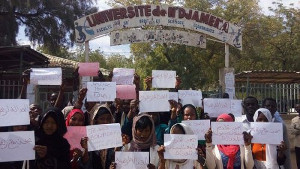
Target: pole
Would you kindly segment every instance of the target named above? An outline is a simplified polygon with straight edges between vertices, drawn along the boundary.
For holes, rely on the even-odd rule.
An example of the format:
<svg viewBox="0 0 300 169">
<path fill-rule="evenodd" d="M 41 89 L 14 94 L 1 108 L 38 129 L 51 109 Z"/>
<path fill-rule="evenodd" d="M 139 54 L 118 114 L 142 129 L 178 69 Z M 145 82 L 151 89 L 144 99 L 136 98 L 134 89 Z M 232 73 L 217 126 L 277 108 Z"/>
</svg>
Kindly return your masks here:
<svg viewBox="0 0 300 169">
<path fill-rule="evenodd" d="M 225 68 L 229 68 L 229 44 L 225 43 Z"/>
<path fill-rule="evenodd" d="M 89 62 L 89 41 L 86 41 L 85 44 L 85 62 Z"/>
</svg>

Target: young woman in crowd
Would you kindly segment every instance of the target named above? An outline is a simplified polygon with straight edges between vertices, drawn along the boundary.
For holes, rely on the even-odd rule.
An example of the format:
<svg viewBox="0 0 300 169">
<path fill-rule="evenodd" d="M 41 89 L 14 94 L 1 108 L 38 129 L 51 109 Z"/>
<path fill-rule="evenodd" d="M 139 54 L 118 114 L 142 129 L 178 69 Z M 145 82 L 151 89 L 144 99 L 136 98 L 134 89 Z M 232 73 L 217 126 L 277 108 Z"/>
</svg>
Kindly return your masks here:
<svg viewBox="0 0 300 169">
<path fill-rule="evenodd" d="M 35 168 L 40 169 L 56 169 L 60 168 L 69 169 L 71 168 L 70 161 L 70 146 L 67 140 L 63 136 L 67 131 L 62 112 L 56 108 L 50 108 L 40 117 L 40 125 L 38 130 L 36 134 L 37 136 L 35 149 L 38 155 L 35 164 Z"/>
<path fill-rule="evenodd" d="M 160 159 L 159 169 L 198 169 L 202 169 L 203 168 L 201 164 L 196 160 L 187 159 L 171 160 L 165 160 L 163 154 L 165 150 L 164 146 L 161 146 L 158 150 L 159 159 Z M 173 126 L 170 131 L 170 134 L 187 134 L 192 135 L 194 134 L 192 130 L 186 125 L 182 123 L 178 123 L 174 125 Z M 198 149 L 198 154 L 200 157 L 201 150 Z"/>
<path fill-rule="evenodd" d="M 286 158 L 285 153 L 286 147 L 284 143 L 283 141 L 280 145 L 262 144 L 256 143 L 252 144 L 252 150 L 256 169 L 270 169 L 268 168 L 274 169 L 278 169 L 282 168 L 285 162 Z M 253 117 L 254 121 L 259 122 L 272 122 L 272 117 L 271 113 L 268 109 L 264 108 L 257 109 Z"/>
<path fill-rule="evenodd" d="M 205 133 L 206 143 L 206 162 L 208 169 L 251 169 L 254 167 L 254 163 L 251 148 L 251 142 L 252 136 L 244 131 L 244 146 L 236 145 L 217 145 L 213 146 L 212 143 L 212 132 L 210 128 L 206 134 Z M 222 114 L 217 118 L 217 122 L 233 122 L 233 120 L 231 116 L 227 114 Z"/>
</svg>

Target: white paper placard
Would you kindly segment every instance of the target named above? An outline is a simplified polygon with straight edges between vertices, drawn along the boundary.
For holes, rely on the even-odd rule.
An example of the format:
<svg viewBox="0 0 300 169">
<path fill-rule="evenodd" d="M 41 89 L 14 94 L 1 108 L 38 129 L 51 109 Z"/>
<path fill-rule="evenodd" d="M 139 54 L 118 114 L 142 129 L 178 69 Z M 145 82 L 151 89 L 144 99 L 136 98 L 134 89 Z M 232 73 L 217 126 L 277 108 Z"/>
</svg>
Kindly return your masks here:
<svg viewBox="0 0 300 169">
<path fill-rule="evenodd" d="M 263 122 L 251 122 L 250 125 L 251 134 L 253 137 L 251 141 L 252 143 L 269 144 L 280 144 L 283 139 L 283 130 L 282 123 Z"/>
<path fill-rule="evenodd" d="M 139 100 L 140 100 L 139 104 L 139 108 L 140 112 L 161 112 L 168 111 L 170 110 L 169 97 L 169 92 L 167 91 L 139 91 Z"/>
<path fill-rule="evenodd" d="M 87 101 L 91 102 L 96 101 L 94 102 L 105 101 L 114 101 L 116 97 L 116 83 L 114 82 L 87 82 Z"/>
<path fill-rule="evenodd" d="M 183 106 L 187 104 L 191 104 L 195 106 L 196 107 L 202 107 L 202 93 L 201 91 L 189 90 L 179 90 L 178 92 L 178 96 L 181 102 L 181 103 Z"/>
<path fill-rule="evenodd" d="M 177 102 L 178 102 L 178 92 L 169 92 L 169 100 L 173 100 Z"/>
<path fill-rule="evenodd" d="M 29 107 L 29 100 L 27 99 L 0 99 L 0 126 L 5 126 L 24 125 L 28 125 L 30 124 Z"/>
<path fill-rule="evenodd" d="M 119 169 L 146 169 L 148 164 L 149 164 L 149 152 L 125 152 L 117 151 L 115 154 L 115 158 L 116 168 Z"/>
<path fill-rule="evenodd" d="M 156 70 L 152 70 L 152 87 L 155 88 L 175 88 L 176 78 L 176 71 L 157 70 Z"/>
<path fill-rule="evenodd" d="M 226 87 L 225 90 L 226 93 L 228 93 L 230 99 L 234 99 L 235 97 L 235 87 Z"/>
<path fill-rule="evenodd" d="M 0 162 L 19 161 L 27 160 L 31 160 L 35 159 L 35 152 L 33 149 L 35 145 L 35 142 L 34 131 L 18 131 L 14 132 L 0 132 Z"/>
<path fill-rule="evenodd" d="M 241 116 L 242 114 L 243 109 L 242 106 L 242 100 L 221 99 L 215 98 L 205 98 L 203 102 L 204 102 L 204 112 L 208 113 L 210 117 L 217 117 L 221 114 L 226 113 L 231 113 L 235 116 Z"/>
<path fill-rule="evenodd" d="M 116 82 L 117 85 L 133 85 L 133 84 L 135 69 L 119 68 L 115 68 L 114 67 L 113 72 L 112 82 Z"/>
<path fill-rule="evenodd" d="M 32 68 L 30 74 L 30 84 L 41 85 L 61 85 L 62 81 L 62 69 L 60 68 Z"/>
<path fill-rule="evenodd" d="M 205 140 L 205 136 L 204 138 L 205 133 L 209 130 L 210 126 L 210 120 L 185 120 L 181 122 L 183 123 L 190 127 L 194 134 L 196 134 L 198 136 L 198 140 Z"/>
<path fill-rule="evenodd" d="M 164 144 L 165 148 L 164 157 L 166 159 L 194 159 L 194 160 L 198 158 L 197 152 L 196 150 L 198 143 L 197 135 L 176 134 L 175 134 L 164 134 Z"/>
<path fill-rule="evenodd" d="M 242 145 L 244 144 L 243 133 L 243 124 L 240 122 L 213 122 L 211 123 L 212 135 L 212 144 L 217 145 Z"/>
<path fill-rule="evenodd" d="M 102 150 L 103 149 L 118 147 L 122 146 L 121 129 L 120 124 L 118 123 L 114 123 L 112 124 L 92 125 L 86 126 L 87 131 L 88 143 L 88 151 Z"/>
<path fill-rule="evenodd" d="M 234 87 L 235 82 L 235 78 L 233 72 L 228 72 L 230 73 L 226 73 L 225 76 L 225 86 L 228 87 Z"/>
</svg>

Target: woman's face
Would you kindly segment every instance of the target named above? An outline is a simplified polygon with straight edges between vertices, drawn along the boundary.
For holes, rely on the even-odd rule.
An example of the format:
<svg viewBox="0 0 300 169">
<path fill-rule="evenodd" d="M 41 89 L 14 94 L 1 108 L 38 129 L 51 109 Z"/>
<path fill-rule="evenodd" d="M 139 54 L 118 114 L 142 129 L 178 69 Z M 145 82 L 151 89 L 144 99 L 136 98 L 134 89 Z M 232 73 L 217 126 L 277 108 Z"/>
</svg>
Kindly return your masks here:
<svg viewBox="0 0 300 169">
<path fill-rule="evenodd" d="M 84 119 L 83 115 L 78 112 L 76 113 L 70 118 L 69 125 L 72 126 L 83 126 L 84 124 Z"/>
<path fill-rule="evenodd" d="M 100 115 L 96 120 L 95 118 L 95 124 L 108 124 L 112 123 L 112 116 L 109 114 L 104 114 Z"/>
<path fill-rule="evenodd" d="M 50 116 L 45 120 L 45 121 L 42 126 L 43 130 L 46 135 L 50 135 L 54 134 L 57 130 L 57 125 L 54 119 Z"/>
<path fill-rule="evenodd" d="M 122 134 L 122 141 L 123 145 L 128 144 L 130 141 L 130 137 L 126 134 Z"/>
<path fill-rule="evenodd" d="M 184 115 L 183 120 L 196 120 L 196 113 L 194 109 L 190 107 L 186 107 L 184 110 Z"/>
<path fill-rule="evenodd" d="M 145 142 L 146 142 L 149 137 L 151 133 L 150 125 L 149 127 L 148 125 L 145 129 L 141 129 L 137 128 L 136 130 L 136 134 L 139 139 L 140 137 L 140 141 Z"/>
<path fill-rule="evenodd" d="M 225 120 L 221 118 L 217 120 L 219 121 L 217 122 L 225 122 Z"/>
<path fill-rule="evenodd" d="M 268 120 L 264 114 L 260 112 L 257 118 L 256 122 L 268 122 Z"/>
</svg>

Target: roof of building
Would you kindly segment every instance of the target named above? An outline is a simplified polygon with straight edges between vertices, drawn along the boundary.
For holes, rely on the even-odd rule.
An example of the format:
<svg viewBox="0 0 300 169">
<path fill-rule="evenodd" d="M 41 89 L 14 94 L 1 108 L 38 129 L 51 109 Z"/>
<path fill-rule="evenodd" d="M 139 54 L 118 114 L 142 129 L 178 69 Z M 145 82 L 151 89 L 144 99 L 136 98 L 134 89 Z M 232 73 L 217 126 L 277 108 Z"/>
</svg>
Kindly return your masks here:
<svg viewBox="0 0 300 169">
<path fill-rule="evenodd" d="M 235 75 L 235 82 L 246 82 L 249 80 L 250 83 L 282 83 L 286 84 L 295 83 L 300 83 L 300 72 L 294 71 L 274 70 L 254 70 L 252 71 L 244 71 L 239 73 Z"/>
</svg>

